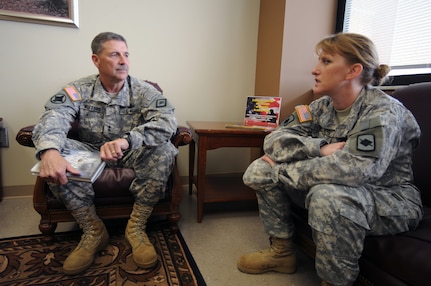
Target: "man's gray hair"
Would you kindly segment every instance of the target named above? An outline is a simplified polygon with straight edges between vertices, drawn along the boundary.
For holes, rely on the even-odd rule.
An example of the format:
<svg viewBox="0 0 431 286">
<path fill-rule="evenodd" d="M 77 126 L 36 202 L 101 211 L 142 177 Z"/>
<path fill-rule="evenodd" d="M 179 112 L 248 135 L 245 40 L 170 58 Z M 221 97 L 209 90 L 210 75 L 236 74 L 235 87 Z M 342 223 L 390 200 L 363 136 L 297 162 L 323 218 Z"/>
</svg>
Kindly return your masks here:
<svg viewBox="0 0 431 286">
<path fill-rule="evenodd" d="M 93 40 L 91 44 L 92 53 L 95 54 L 99 54 L 102 50 L 104 41 L 105 42 L 111 40 L 115 40 L 124 42 L 127 47 L 127 43 L 124 37 L 118 34 L 111 32 L 105 32 L 98 34 Z"/>
</svg>

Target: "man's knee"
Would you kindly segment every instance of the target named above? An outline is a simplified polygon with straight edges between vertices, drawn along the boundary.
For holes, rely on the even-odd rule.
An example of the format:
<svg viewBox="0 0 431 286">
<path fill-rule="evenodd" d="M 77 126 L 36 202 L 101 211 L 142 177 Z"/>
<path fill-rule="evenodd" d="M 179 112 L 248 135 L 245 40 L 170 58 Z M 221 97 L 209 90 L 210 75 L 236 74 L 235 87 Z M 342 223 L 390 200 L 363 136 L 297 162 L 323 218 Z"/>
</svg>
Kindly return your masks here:
<svg viewBox="0 0 431 286">
<path fill-rule="evenodd" d="M 172 171 L 174 166 L 175 160 L 178 150 L 171 144 L 163 144 L 163 145 L 151 147 L 144 147 L 140 149 L 134 150 L 133 149 L 133 153 L 128 154 L 127 165 L 135 170 L 136 177 L 140 179 L 144 179 L 149 178 L 162 181 L 166 180 Z"/>
</svg>

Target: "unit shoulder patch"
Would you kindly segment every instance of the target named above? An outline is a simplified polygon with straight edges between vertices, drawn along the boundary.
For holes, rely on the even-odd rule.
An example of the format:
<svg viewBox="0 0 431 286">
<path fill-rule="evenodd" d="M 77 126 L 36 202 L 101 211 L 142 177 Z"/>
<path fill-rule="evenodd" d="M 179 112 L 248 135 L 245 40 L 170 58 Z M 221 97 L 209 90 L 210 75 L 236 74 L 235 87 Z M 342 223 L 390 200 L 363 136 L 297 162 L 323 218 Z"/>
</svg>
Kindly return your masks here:
<svg viewBox="0 0 431 286">
<path fill-rule="evenodd" d="M 167 105 L 167 100 L 165 99 L 158 99 L 156 102 L 156 108 L 160 108 L 168 106 Z"/>
<path fill-rule="evenodd" d="M 66 99 L 66 96 L 63 94 L 59 94 L 55 95 L 50 98 L 50 102 L 53 104 L 61 104 L 65 103 Z"/>
<path fill-rule="evenodd" d="M 290 116 L 283 121 L 280 125 L 282 126 L 286 126 L 295 121 L 295 117 L 292 113 Z"/>
<path fill-rule="evenodd" d="M 365 152 L 370 152 L 375 151 L 376 147 L 374 134 L 362 134 L 357 137 L 357 147 L 356 145 L 357 150 Z"/>
</svg>

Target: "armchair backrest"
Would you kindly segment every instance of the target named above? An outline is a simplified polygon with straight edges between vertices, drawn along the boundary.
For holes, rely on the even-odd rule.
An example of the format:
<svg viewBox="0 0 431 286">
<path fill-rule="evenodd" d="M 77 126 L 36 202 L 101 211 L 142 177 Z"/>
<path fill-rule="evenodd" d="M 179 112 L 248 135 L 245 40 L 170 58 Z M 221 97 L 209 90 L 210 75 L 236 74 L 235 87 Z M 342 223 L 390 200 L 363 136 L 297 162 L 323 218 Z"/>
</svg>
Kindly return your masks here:
<svg viewBox="0 0 431 286">
<path fill-rule="evenodd" d="M 421 191 L 424 205 L 431 206 L 431 184 L 429 168 L 431 160 L 431 118 L 430 114 L 431 98 L 431 82 L 424 82 L 410 85 L 396 90 L 393 94 L 393 96 L 401 101 L 414 115 L 420 127 L 422 132 L 419 146 L 415 151 L 413 158 L 413 168 L 415 184 Z"/>
</svg>

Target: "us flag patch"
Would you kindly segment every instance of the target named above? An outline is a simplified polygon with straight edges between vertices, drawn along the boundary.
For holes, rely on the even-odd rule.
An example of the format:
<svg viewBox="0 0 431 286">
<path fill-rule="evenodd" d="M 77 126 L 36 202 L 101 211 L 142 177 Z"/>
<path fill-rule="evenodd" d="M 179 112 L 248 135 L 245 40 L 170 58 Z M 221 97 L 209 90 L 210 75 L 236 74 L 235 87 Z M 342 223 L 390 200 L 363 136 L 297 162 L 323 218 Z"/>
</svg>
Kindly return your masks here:
<svg viewBox="0 0 431 286">
<path fill-rule="evenodd" d="M 300 106 L 296 106 L 295 109 L 300 122 L 302 123 L 304 122 L 311 121 L 312 119 L 311 113 L 309 109 L 308 105 L 298 105 Z"/>
<path fill-rule="evenodd" d="M 73 86 L 68 86 L 70 87 L 65 87 L 64 89 L 69 97 L 72 101 L 77 101 L 82 100 L 81 96 L 76 90 Z"/>
</svg>

